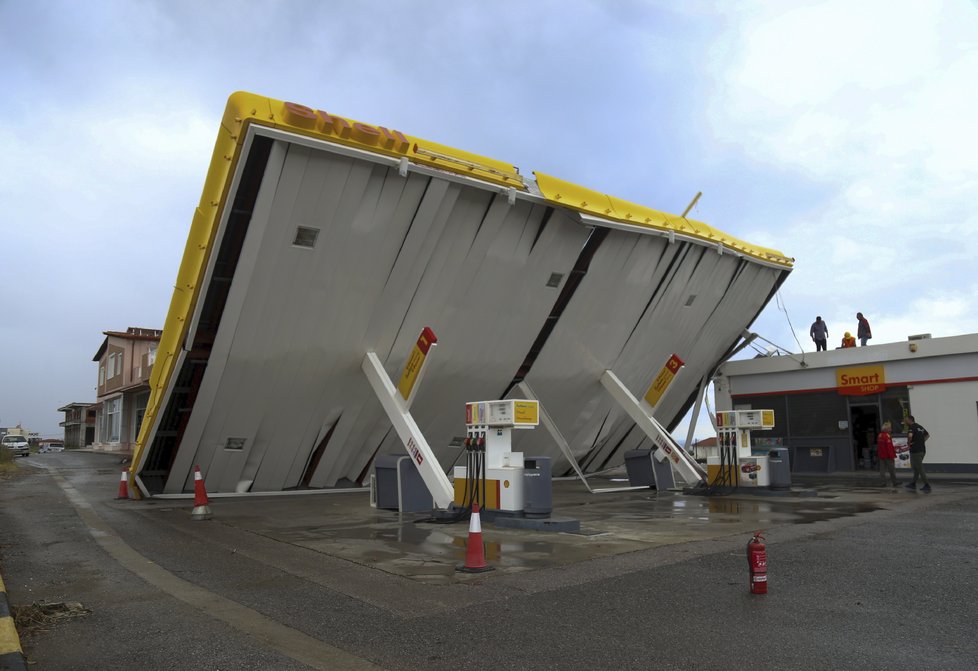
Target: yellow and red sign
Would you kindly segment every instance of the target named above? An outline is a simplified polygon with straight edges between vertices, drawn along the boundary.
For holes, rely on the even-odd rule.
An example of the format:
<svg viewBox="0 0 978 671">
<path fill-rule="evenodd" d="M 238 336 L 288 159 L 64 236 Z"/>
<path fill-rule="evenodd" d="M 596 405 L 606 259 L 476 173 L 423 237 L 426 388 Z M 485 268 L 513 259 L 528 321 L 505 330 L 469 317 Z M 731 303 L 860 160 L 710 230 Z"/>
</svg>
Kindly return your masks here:
<svg viewBox="0 0 978 671">
<path fill-rule="evenodd" d="M 426 326 L 422 330 L 408 359 L 398 385 L 398 390 L 405 401 L 409 398 L 412 390 L 417 381 L 431 346 L 437 344 L 437 338 L 431 329 Z"/>
<path fill-rule="evenodd" d="M 886 390 L 885 373 L 883 365 L 867 366 L 836 369 L 837 389 L 838 393 L 844 395 L 866 395 L 880 393 Z"/>
<path fill-rule="evenodd" d="M 667 361 L 645 394 L 644 399 L 650 406 L 655 407 L 680 369 L 684 366 L 684 362 L 674 353 Z"/>
</svg>

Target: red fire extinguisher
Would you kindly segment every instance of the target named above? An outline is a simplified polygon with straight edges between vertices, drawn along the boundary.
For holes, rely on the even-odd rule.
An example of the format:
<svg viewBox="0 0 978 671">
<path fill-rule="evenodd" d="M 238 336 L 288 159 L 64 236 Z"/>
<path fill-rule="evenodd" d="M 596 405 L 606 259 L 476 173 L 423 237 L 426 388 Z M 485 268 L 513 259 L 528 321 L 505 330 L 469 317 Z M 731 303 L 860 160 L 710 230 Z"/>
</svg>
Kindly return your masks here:
<svg viewBox="0 0 978 671">
<path fill-rule="evenodd" d="M 747 555 L 749 570 L 749 589 L 752 594 L 767 594 L 767 566 L 766 547 L 763 541 L 765 540 L 760 531 L 756 531 L 747 545 Z"/>
</svg>

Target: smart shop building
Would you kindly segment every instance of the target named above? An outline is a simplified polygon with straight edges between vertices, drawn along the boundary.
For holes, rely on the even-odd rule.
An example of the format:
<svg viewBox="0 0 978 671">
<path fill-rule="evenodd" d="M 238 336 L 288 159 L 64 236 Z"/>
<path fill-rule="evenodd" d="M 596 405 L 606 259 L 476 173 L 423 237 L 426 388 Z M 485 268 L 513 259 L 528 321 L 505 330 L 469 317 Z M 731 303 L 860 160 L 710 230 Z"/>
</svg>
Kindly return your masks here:
<svg viewBox="0 0 978 671">
<path fill-rule="evenodd" d="M 797 472 L 833 472 L 875 468 L 876 438 L 884 422 L 891 422 L 895 443 L 905 445 L 904 417 L 911 415 L 928 430 L 926 469 L 937 472 L 978 472 L 978 333 L 949 337 L 911 336 L 908 341 L 795 355 L 728 361 L 719 368 L 714 384 L 717 410 L 771 408 L 776 413 L 774 430 L 754 433 L 754 446 L 779 445 L 788 447 L 793 470 Z M 898 465 L 909 467 L 909 461 L 898 459 Z"/>
</svg>

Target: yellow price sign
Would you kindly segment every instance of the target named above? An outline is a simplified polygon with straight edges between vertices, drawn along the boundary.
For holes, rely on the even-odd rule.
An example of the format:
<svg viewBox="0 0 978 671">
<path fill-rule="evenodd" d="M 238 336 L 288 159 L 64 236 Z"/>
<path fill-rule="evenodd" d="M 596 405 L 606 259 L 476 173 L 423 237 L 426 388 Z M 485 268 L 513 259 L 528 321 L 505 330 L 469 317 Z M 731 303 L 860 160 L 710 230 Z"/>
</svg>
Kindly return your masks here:
<svg viewBox="0 0 978 671">
<path fill-rule="evenodd" d="M 684 363 L 675 353 L 668 360 L 654 380 L 643 398 L 649 405 L 653 407 L 657 404 Z"/>
<path fill-rule="evenodd" d="M 408 359 L 398 385 L 398 390 L 404 399 L 408 399 L 417 380 L 431 346 L 437 343 L 437 338 L 431 329 L 426 326 L 422 331 Z"/>
</svg>

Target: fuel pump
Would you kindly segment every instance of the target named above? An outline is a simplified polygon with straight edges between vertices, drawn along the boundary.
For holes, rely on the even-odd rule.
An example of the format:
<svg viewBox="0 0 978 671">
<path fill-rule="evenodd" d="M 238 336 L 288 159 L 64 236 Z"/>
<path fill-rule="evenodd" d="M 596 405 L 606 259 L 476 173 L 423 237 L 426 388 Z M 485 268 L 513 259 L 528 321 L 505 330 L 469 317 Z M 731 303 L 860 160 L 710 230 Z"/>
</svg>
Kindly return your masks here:
<svg viewBox="0 0 978 671">
<path fill-rule="evenodd" d="M 466 421 L 467 431 L 465 445 L 467 452 L 466 466 L 456 466 L 453 471 L 454 479 L 455 505 L 468 508 L 475 501 L 484 510 L 515 514 L 522 513 L 524 505 L 523 452 L 513 452 L 511 448 L 512 430 L 533 429 L 539 423 L 539 408 L 537 400 L 500 400 L 466 403 Z"/>
<path fill-rule="evenodd" d="M 718 454 L 707 458 L 708 480 L 711 488 L 722 487 L 769 487 L 770 477 L 767 455 L 756 455 L 752 454 L 751 430 L 771 430 L 774 426 L 774 411 L 766 410 L 746 410 L 718 411 L 716 415 L 718 436 Z"/>
</svg>

